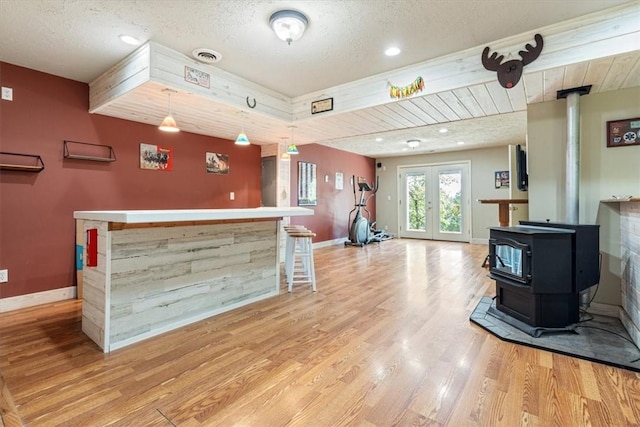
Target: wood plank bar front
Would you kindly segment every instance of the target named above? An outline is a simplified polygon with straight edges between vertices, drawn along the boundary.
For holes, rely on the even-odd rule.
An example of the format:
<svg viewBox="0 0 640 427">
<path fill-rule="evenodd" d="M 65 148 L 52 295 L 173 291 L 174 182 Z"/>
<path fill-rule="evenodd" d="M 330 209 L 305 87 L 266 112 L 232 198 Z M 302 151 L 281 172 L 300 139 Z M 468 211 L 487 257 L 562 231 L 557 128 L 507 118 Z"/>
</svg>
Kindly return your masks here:
<svg viewBox="0 0 640 427">
<path fill-rule="evenodd" d="M 303 208 L 257 208 L 243 210 L 129 211 L 75 212 L 74 217 L 83 223 L 83 235 L 92 228 L 97 230 L 97 266 L 88 266 L 88 255 L 83 257 L 83 286 L 82 331 L 107 352 L 177 328 L 278 294 L 280 278 L 279 247 L 281 219 L 285 216 L 311 215 L 313 211 Z"/>
</svg>

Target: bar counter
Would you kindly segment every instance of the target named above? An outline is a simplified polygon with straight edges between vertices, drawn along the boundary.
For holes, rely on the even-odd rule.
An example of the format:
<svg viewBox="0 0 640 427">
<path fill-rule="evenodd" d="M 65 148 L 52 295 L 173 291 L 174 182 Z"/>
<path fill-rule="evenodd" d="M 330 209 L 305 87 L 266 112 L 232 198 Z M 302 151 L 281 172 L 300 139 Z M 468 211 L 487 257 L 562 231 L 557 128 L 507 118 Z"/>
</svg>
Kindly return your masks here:
<svg viewBox="0 0 640 427">
<path fill-rule="evenodd" d="M 313 210 L 304 208 L 285 208 L 265 207 L 242 209 L 155 210 L 75 211 L 74 217 L 82 226 L 83 235 L 97 236 L 91 245 L 85 244 L 86 252 L 83 258 L 82 329 L 105 353 L 182 326 L 279 294 L 279 260 L 280 222 L 283 217 L 313 215 Z M 89 253 L 95 246 L 94 255 Z"/>
</svg>

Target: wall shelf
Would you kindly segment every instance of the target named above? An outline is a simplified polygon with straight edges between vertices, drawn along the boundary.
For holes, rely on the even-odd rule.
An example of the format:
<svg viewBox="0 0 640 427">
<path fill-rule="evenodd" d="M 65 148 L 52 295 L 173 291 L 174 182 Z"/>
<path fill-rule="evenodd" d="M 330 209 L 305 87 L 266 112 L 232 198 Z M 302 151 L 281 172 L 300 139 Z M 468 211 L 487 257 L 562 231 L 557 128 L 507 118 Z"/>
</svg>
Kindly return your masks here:
<svg viewBox="0 0 640 427">
<path fill-rule="evenodd" d="M 66 159 L 73 159 L 106 162 L 112 162 L 116 160 L 115 152 L 111 146 L 73 141 L 65 140 L 63 144 L 63 157 Z"/>
<path fill-rule="evenodd" d="M 37 155 L 18 153 L 4 152 L 0 152 L 0 170 L 20 171 L 29 172 L 41 172 L 44 168 L 44 164 L 41 157 Z"/>
</svg>

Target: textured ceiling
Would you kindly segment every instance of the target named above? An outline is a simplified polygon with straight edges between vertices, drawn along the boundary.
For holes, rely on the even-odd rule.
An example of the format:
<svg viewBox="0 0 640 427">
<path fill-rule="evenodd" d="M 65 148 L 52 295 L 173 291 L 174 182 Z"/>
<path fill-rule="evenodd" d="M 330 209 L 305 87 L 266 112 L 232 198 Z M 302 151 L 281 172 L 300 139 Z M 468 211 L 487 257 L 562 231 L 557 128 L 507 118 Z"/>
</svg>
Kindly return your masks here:
<svg viewBox="0 0 640 427">
<path fill-rule="evenodd" d="M 272 1 L 100 0 L 0 0 L 0 59 L 5 62 L 84 82 L 92 81 L 136 49 L 121 42 L 117 36 L 125 33 L 144 41 L 151 40 L 189 56 L 195 48 L 212 48 L 223 55 L 216 67 L 290 97 L 299 96 L 485 44 L 624 3 L 637 3 L 623 0 L 476 0 L 330 1 Z M 307 15 L 310 23 L 302 39 L 289 45 L 276 38 L 268 25 L 269 15 L 284 8 L 296 9 Z M 493 120 L 490 126 L 504 125 L 507 116 L 473 124 L 469 119 L 458 128 L 474 130 L 458 138 L 486 140 L 486 145 L 503 144 L 487 131 L 486 121 Z M 519 118 L 503 130 L 503 135 L 520 135 L 523 141 L 526 124 Z M 352 141 L 350 151 L 379 155 L 383 152 L 366 151 L 366 143 Z M 400 56 L 388 58 L 382 52 L 392 44 L 402 49 Z M 403 151 L 386 146 L 384 152 L 401 156 Z M 428 139 L 433 131 L 427 125 L 421 139 Z M 339 147 L 338 142 L 307 140 Z M 460 149 L 454 144 L 451 149 Z"/>
</svg>

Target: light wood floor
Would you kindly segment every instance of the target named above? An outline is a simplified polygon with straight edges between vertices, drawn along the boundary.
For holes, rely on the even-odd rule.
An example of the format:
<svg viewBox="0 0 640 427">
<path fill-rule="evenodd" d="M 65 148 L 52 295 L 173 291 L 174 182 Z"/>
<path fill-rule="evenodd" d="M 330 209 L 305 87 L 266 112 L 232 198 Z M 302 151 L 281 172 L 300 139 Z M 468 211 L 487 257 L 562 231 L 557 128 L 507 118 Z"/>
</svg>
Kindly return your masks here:
<svg viewBox="0 0 640 427">
<path fill-rule="evenodd" d="M 80 302 L 70 301 L 0 315 L 0 370 L 23 424 L 30 426 L 324 426 L 493 426 L 640 426 L 640 374 L 500 341 L 467 319 L 482 295 L 493 295 L 493 283 L 480 266 L 486 253 L 486 246 L 411 240 L 392 240 L 362 248 L 337 246 L 315 250 L 319 292 L 313 294 L 306 285 L 254 305 L 227 313 L 105 355 L 80 332 Z"/>
</svg>

